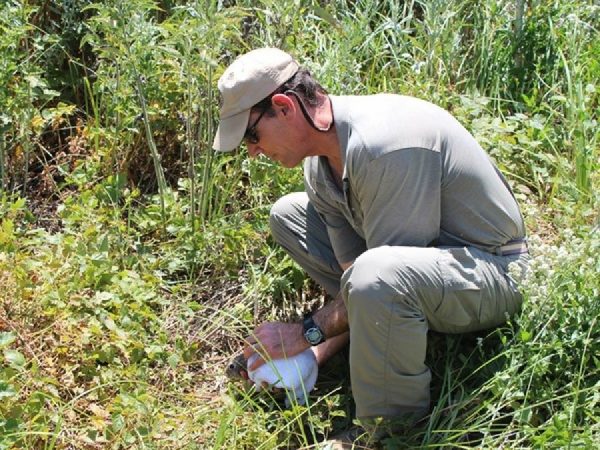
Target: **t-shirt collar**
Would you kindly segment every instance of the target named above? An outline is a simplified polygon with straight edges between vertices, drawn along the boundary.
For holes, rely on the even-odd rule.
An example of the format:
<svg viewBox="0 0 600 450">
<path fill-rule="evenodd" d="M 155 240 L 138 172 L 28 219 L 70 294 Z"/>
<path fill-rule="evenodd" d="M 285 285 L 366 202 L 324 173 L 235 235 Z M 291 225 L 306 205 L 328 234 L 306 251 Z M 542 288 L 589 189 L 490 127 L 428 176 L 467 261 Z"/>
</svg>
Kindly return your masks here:
<svg viewBox="0 0 600 450">
<path fill-rule="evenodd" d="M 347 167 L 346 160 L 348 144 L 351 132 L 348 107 L 344 98 L 339 96 L 329 95 L 331 102 L 332 112 L 338 141 L 341 154 L 341 158 L 343 167 L 343 179 L 347 179 Z"/>
</svg>

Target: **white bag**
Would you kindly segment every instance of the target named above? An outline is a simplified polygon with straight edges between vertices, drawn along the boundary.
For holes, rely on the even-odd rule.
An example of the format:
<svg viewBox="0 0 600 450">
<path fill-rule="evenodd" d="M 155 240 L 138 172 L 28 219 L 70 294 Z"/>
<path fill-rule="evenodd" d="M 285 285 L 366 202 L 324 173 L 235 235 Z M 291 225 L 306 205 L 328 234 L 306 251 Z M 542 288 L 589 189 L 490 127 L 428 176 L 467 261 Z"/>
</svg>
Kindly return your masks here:
<svg viewBox="0 0 600 450">
<path fill-rule="evenodd" d="M 268 361 L 255 370 L 247 372 L 249 379 L 254 382 L 257 391 L 261 390 L 265 382 L 270 387 L 281 388 L 285 389 L 287 394 L 286 405 L 288 407 L 292 404 L 294 400 L 301 405 L 305 404 L 307 395 L 314 387 L 318 373 L 318 367 L 315 356 L 310 348 L 303 352 L 289 358 Z M 253 354 L 248 361 L 248 368 L 258 358 L 258 354 Z"/>
</svg>

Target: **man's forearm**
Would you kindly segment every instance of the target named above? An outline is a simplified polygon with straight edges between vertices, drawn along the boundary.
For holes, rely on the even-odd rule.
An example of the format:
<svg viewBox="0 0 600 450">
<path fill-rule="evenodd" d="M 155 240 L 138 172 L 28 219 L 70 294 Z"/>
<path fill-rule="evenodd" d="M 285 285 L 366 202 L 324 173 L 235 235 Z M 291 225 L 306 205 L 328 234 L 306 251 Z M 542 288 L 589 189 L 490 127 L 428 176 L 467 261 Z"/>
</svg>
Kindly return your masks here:
<svg viewBox="0 0 600 450">
<path fill-rule="evenodd" d="M 347 312 L 341 293 L 337 293 L 339 294 L 330 302 L 326 304 L 312 315 L 315 322 L 321 329 L 327 339 L 339 335 L 348 331 L 348 321 Z"/>
<path fill-rule="evenodd" d="M 315 355 L 318 365 L 321 366 L 329 360 L 333 356 L 340 351 L 343 347 L 347 345 L 349 341 L 349 331 L 329 338 L 324 342 L 311 348 Z"/>
</svg>

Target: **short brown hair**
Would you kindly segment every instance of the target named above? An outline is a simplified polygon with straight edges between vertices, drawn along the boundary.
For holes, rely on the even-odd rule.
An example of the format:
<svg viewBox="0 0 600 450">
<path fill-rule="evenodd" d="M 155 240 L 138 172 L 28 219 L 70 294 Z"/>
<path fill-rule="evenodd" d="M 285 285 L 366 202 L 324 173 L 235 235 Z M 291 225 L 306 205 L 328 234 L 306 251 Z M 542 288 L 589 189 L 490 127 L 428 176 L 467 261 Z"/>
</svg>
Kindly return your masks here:
<svg viewBox="0 0 600 450">
<path fill-rule="evenodd" d="M 296 95 L 300 96 L 302 101 L 311 106 L 319 106 L 323 99 L 317 94 L 322 94 L 327 95 L 327 91 L 315 80 L 307 69 L 301 67 L 293 76 L 280 86 L 276 90 L 252 107 L 261 111 L 265 110 L 269 114 L 272 104 L 271 99 L 275 94 L 282 93 L 289 91 L 293 91 Z"/>
</svg>

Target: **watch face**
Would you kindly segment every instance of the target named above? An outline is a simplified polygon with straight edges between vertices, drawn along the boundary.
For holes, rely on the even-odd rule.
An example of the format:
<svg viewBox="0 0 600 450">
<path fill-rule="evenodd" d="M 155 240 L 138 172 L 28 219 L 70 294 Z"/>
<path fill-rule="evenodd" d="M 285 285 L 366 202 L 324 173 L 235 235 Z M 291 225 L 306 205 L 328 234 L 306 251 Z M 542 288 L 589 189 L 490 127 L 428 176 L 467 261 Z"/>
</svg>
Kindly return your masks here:
<svg viewBox="0 0 600 450">
<path fill-rule="evenodd" d="M 306 336 L 307 341 L 313 345 L 318 344 L 322 339 L 322 334 L 318 328 L 309 328 L 305 333 L 305 338 Z"/>
</svg>

